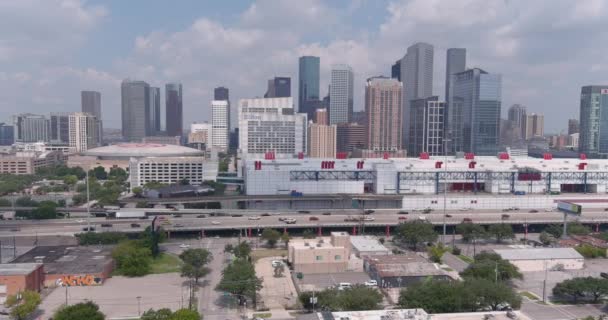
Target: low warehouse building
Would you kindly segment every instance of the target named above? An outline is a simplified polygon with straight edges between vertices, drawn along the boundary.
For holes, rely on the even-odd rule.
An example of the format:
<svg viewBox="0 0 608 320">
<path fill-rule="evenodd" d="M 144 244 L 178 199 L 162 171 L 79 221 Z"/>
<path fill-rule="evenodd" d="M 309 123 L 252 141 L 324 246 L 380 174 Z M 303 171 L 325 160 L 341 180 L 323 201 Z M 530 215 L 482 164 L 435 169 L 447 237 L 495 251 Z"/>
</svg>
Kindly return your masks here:
<svg viewBox="0 0 608 320">
<path fill-rule="evenodd" d="M 4 304 L 5 300 L 9 296 L 25 290 L 40 291 L 42 287 L 44 275 L 43 274 L 43 265 L 36 263 L 17 263 L 15 264 L 0 264 L 0 305 Z"/>
<path fill-rule="evenodd" d="M 584 268 L 584 257 L 572 248 L 525 248 L 523 249 L 495 249 L 494 252 L 500 255 L 503 259 L 507 260 L 519 268 L 520 272 L 529 272 L 549 270 L 558 268 L 562 268 L 566 270 L 576 270 Z"/>
<path fill-rule="evenodd" d="M 435 264 L 429 262 L 422 257 L 412 253 L 408 254 L 398 255 L 370 256 L 364 258 L 364 269 L 369 275 L 373 279 L 377 281 L 380 287 L 391 288 L 406 287 L 409 285 L 422 281 L 430 277 L 437 280 L 453 280 L 450 276 Z"/>
<path fill-rule="evenodd" d="M 352 248 L 353 253 L 358 257 L 370 256 L 379 255 L 388 255 L 392 252 L 382 244 L 376 237 L 368 236 L 351 236 L 350 240 Z"/>
<path fill-rule="evenodd" d="M 288 260 L 295 272 L 300 272 L 305 274 L 326 273 L 338 273 L 346 271 L 348 267 L 351 248 L 350 245 L 349 234 L 344 232 L 332 232 L 330 238 L 325 237 L 314 239 L 290 240 L 288 247 Z"/>
<path fill-rule="evenodd" d="M 93 246 L 89 247 L 81 246 L 39 246 L 34 248 L 12 261 L 11 264 L 28 263 L 35 263 L 44 264 L 44 287 L 65 286 L 89 286 L 102 285 L 105 279 L 109 278 L 114 267 L 114 262 L 111 256 L 111 247 L 105 246 Z"/>
</svg>

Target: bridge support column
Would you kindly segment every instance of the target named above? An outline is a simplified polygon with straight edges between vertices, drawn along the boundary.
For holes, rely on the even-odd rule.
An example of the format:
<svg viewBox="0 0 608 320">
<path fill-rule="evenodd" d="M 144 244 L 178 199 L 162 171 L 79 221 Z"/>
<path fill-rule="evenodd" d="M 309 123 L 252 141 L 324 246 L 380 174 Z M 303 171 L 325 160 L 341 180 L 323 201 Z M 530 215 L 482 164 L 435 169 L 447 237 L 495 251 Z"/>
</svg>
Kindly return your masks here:
<svg viewBox="0 0 608 320">
<path fill-rule="evenodd" d="M 205 236 L 205 232 L 203 228 L 201 231 L 201 238 L 204 238 Z"/>
<path fill-rule="evenodd" d="M 317 233 L 320 238 L 322 235 L 322 228 L 320 225 L 318 228 L 318 233 Z"/>
<path fill-rule="evenodd" d="M 526 223 L 523 224 L 524 230 L 524 239 L 527 239 L 528 231 L 528 224 Z"/>
<path fill-rule="evenodd" d="M 252 237 L 252 229 L 251 227 L 247 229 L 247 235 L 249 238 Z"/>
<path fill-rule="evenodd" d="M 386 225 L 388 226 L 386 226 L 385 235 L 387 238 L 391 236 L 390 231 L 390 226 Z"/>
<path fill-rule="evenodd" d="M 598 233 L 599 233 L 599 231 L 600 223 L 596 223 L 595 228 L 595 232 Z"/>
<path fill-rule="evenodd" d="M 352 235 L 357 235 L 357 231 L 356 226 L 353 226 L 352 233 Z"/>
<path fill-rule="evenodd" d="M 287 228 L 285 227 L 284 226 L 283 233 L 284 234 L 288 234 Z"/>
<path fill-rule="evenodd" d="M 171 237 L 171 232 L 170 231 L 166 231 L 167 235 L 167 239 L 170 239 Z"/>
</svg>

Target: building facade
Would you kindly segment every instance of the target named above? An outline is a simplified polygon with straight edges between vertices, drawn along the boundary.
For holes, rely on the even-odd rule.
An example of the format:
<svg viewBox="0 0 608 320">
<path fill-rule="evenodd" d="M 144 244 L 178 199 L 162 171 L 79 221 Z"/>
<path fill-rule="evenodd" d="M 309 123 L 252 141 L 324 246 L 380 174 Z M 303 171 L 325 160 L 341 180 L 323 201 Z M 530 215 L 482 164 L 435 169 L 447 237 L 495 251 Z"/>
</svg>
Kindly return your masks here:
<svg viewBox="0 0 608 320">
<path fill-rule="evenodd" d="M 275 77 L 275 78 L 268 80 L 268 87 L 266 92 L 263 98 L 274 98 L 287 97 L 291 97 L 291 78 L 287 77 Z"/>
<path fill-rule="evenodd" d="M 212 114 L 212 120 L 211 147 L 220 148 L 218 149 L 227 150 L 229 145 L 230 117 L 230 105 L 228 100 L 215 100 L 211 102 Z"/>
<path fill-rule="evenodd" d="M 591 155 L 605 156 L 608 155 L 608 116 L 608 86 L 600 86 L 594 85 L 592 86 L 585 86 L 581 88 L 580 109 L 580 125 L 579 150 L 583 153 Z"/>
<path fill-rule="evenodd" d="M 312 119 L 314 112 L 318 106 L 316 102 L 320 101 L 320 58 L 315 56 L 303 56 L 299 58 L 299 67 L 298 80 L 299 84 L 298 101 L 298 112 L 308 114 L 308 119 Z"/>
<path fill-rule="evenodd" d="M 307 148 L 309 157 L 318 158 L 332 158 L 336 157 L 336 145 L 337 129 L 336 125 L 329 125 L 317 124 L 310 122 L 308 126 L 308 144 Z"/>
<path fill-rule="evenodd" d="M 208 149 L 211 145 L 212 137 L 212 124 L 206 122 L 203 123 L 195 123 L 191 124 L 190 129 L 190 133 L 188 139 L 188 143 L 191 144 L 195 143 L 198 144 L 204 144 Z"/>
<path fill-rule="evenodd" d="M 73 151 L 80 153 L 89 150 L 87 149 L 98 147 L 99 137 L 98 139 L 99 130 L 97 126 L 98 122 L 96 117 L 90 114 L 81 112 L 79 113 L 73 113 L 69 115 L 69 144 Z"/>
<path fill-rule="evenodd" d="M 446 103 L 438 100 L 437 96 L 428 98 L 415 100 L 411 100 L 411 113 L 409 117 L 410 123 L 410 142 L 407 151 L 412 156 L 417 156 L 423 153 L 433 156 L 445 155 L 443 142 L 445 123 L 445 117 Z"/>
<path fill-rule="evenodd" d="M 165 115 L 166 123 L 166 131 L 168 136 L 183 136 L 183 104 L 182 83 L 170 83 L 165 85 L 166 117 Z"/>
<path fill-rule="evenodd" d="M 329 125 L 329 118 L 328 114 L 327 109 L 323 108 L 318 108 L 320 109 L 316 109 L 314 116 L 314 122 L 315 124 L 324 125 Z"/>
<path fill-rule="evenodd" d="M 333 273 L 343 272 L 347 271 L 351 248 L 349 236 L 346 232 L 332 232 L 330 238 L 294 240 L 290 241 L 288 247 L 288 260 L 293 267 L 294 272 L 300 272 L 306 274 Z"/>
<path fill-rule="evenodd" d="M 129 160 L 130 182 L 131 188 L 144 185 L 149 182 L 155 181 L 164 184 L 174 184 L 187 179 L 190 185 L 200 185 L 205 179 L 205 171 L 214 171 L 217 176 L 217 162 L 215 170 L 210 164 L 206 164 L 206 160 L 202 157 L 146 157 L 144 158 L 132 158 Z"/>
<path fill-rule="evenodd" d="M 44 277 L 43 264 L 39 263 L 6 263 L 0 265 L 0 303 L 4 304 L 8 296 L 15 295 L 26 290 L 40 292 L 43 286 Z"/>
<path fill-rule="evenodd" d="M 403 87 L 402 83 L 395 79 L 383 77 L 375 77 L 367 80 L 365 90 L 365 113 L 367 116 L 367 146 L 370 150 L 379 151 L 394 151 L 402 149 L 402 131 L 403 127 L 402 104 Z"/>
<path fill-rule="evenodd" d="M 161 125 L 161 108 L 160 87 L 150 87 L 150 99 L 149 97 L 150 105 L 150 116 L 149 121 L 150 121 L 149 125 L 151 128 L 152 134 L 155 135 L 159 134 L 162 130 Z"/>
<path fill-rule="evenodd" d="M 350 66 L 341 64 L 343 65 L 333 65 L 331 70 L 329 111 L 329 120 L 330 124 L 350 123 L 352 115 L 354 102 L 353 97 L 354 74 Z"/>
<path fill-rule="evenodd" d="M 569 119 L 568 122 L 568 134 L 571 135 L 577 133 L 579 133 L 580 129 L 579 128 L 579 121 L 576 119 Z"/>
<path fill-rule="evenodd" d="M 35 174 L 37 169 L 44 167 L 56 166 L 65 162 L 65 156 L 63 153 L 56 151 L 45 151 L 43 152 L 19 152 L 8 154 L 0 154 L 0 174 L 6 174 L 4 173 L 19 175 L 28 175 Z"/>
<path fill-rule="evenodd" d="M 450 126 L 448 134 L 452 141 L 452 152 L 470 152 L 480 155 L 496 155 L 499 149 L 499 129 L 501 109 L 502 77 L 498 74 L 491 74 L 479 68 L 475 68 L 453 75 L 453 93 L 451 94 L 449 122 Z"/>
<path fill-rule="evenodd" d="M 337 152 L 352 152 L 356 149 L 367 149 L 367 127 L 356 123 L 341 123 L 337 125 Z"/>
<path fill-rule="evenodd" d="M 87 113 L 92 115 L 96 117 L 98 124 L 97 124 L 99 132 L 98 134 L 99 144 L 103 143 L 103 124 L 101 104 L 101 96 L 100 92 L 94 91 L 81 91 L 81 112 Z"/>
<path fill-rule="evenodd" d="M 49 142 L 49 120 L 45 116 L 26 113 L 27 114 L 22 114 L 14 115 L 13 118 L 14 140 L 17 142 Z"/>
<path fill-rule="evenodd" d="M 533 114 L 527 114 L 524 119 L 523 128 L 523 132 L 525 133 L 524 138 L 526 140 L 532 139 L 534 137 L 542 137 L 544 134 L 544 116 L 541 114 L 531 113 Z"/>
<path fill-rule="evenodd" d="M 223 87 L 218 87 L 214 88 L 214 100 L 216 100 L 221 101 L 219 100 L 229 101 L 229 89 L 225 87 L 221 86 Z"/>
<path fill-rule="evenodd" d="M 397 60 L 391 67 L 391 78 L 398 79 L 396 80 L 401 81 L 401 60 Z"/>
<path fill-rule="evenodd" d="M 466 48 L 449 48 L 446 53 L 446 69 L 445 92 L 445 101 L 449 101 L 450 92 L 452 75 L 466 70 Z"/>
<path fill-rule="evenodd" d="M 125 79 L 121 85 L 121 99 L 122 135 L 125 140 L 130 141 L 139 141 L 143 138 L 154 134 L 150 119 L 152 113 L 150 99 L 150 88 L 149 84 L 143 81 Z"/>
<path fill-rule="evenodd" d="M 521 138 L 526 140 L 526 130 L 525 125 L 527 114 L 527 109 L 525 106 L 518 104 L 513 104 L 508 110 L 508 119 L 515 127 L 519 129 Z"/>
<path fill-rule="evenodd" d="M 14 137 L 14 126 L 3 123 L 0 123 L 0 146 L 9 146 L 13 144 L 15 142 Z"/>
<path fill-rule="evenodd" d="M 407 117 L 410 113 L 410 101 L 413 100 L 432 96 L 433 70 L 434 50 L 433 46 L 427 43 L 416 43 L 408 48 L 406 53 L 401 62 L 401 77 L 404 89 L 403 100 L 403 111 L 402 116 Z M 404 118 L 402 122 L 404 126 L 403 131 L 403 143 L 406 147 L 409 143 L 409 120 Z"/>
<path fill-rule="evenodd" d="M 306 154 L 307 136 L 307 114 L 294 113 L 293 100 L 290 96 L 289 98 L 265 98 L 241 99 L 238 106 L 239 120 L 239 150 L 244 157 L 259 158 L 270 152 L 277 158 L 291 158 L 301 153 Z"/>
<path fill-rule="evenodd" d="M 49 132 L 50 136 L 49 139 L 50 143 L 60 145 L 68 145 L 70 138 L 70 124 L 69 120 L 71 113 L 50 113 L 50 125 Z"/>
</svg>

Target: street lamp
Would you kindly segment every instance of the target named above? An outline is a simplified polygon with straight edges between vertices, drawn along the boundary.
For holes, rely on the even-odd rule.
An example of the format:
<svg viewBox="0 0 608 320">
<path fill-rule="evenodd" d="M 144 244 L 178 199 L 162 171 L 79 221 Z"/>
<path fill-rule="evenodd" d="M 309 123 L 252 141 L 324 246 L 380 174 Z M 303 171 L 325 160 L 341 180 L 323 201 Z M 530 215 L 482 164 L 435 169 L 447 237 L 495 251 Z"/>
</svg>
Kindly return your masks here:
<svg viewBox="0 0 608 320">
<path fill-rule="evenodd" d="M 442 244 L 445 244 L 445 240 L 447 231 L 447 223 L 446 219 L 447 211 L 447 164 L 448 160 L 447 151 L 447 142 L 451 141 L 451 140 L 447 138 L 447 134 L 445 135 L 444 136 L 443 142 L 444 160 L 444 186 L 443 213 L 443 229 L 442 238 L 441 240 Z"/>
<path fill-rule="evenodd" d="M 138 316 L 141 316 L 141 311 L 140 306 L 141 298 L 142 298 L 141 296 L 137 296 L 136 299 L 137 299 L 138 307 Z"/>
</svg>

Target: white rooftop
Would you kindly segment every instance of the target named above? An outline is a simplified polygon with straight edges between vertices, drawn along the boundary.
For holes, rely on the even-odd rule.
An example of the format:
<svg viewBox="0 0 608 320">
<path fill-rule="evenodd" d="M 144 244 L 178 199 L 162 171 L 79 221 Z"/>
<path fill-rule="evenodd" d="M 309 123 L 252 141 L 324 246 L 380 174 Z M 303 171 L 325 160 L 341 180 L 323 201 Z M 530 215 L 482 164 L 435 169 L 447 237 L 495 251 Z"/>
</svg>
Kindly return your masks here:
<svg viewBox="0 0 608 320">
<path fill-rule="evenodd" d="M 493 251 L 500 255 L 503 259 L 508 260 L 538 260 L 561 259 L 583 259 L 583 256 L 576 251 L 575 249 L 571 248 L 525 248 L 523 249 L 496 249 Z"/>
<path fill-rule="evenodd" d="M 377 238 L 370 236 L 351 236 L 350 241 L 353 248 L 359 252 L 390 252 L 390 250 L 380 243 Z"/>
<path fill-rule="evenodd" d="M 330 316 L 326 313 L 317 313 L 318 319 L 327 320 L 333 319 L 336 320 L 397 320 L 483 320 L 487 319 L 498 320 L 510 320 L 514 318 L 509 317 L 505 311 L 479 312 L 457 313 L 429 314 L 422 309 L 397 309 L 393 310 L 377 310 L 363 311 L 341 312 L 332 312 Z M 530 320 L 530 318 L 518 311 L 513 312 L 518 320 Z"/>
</svg>

